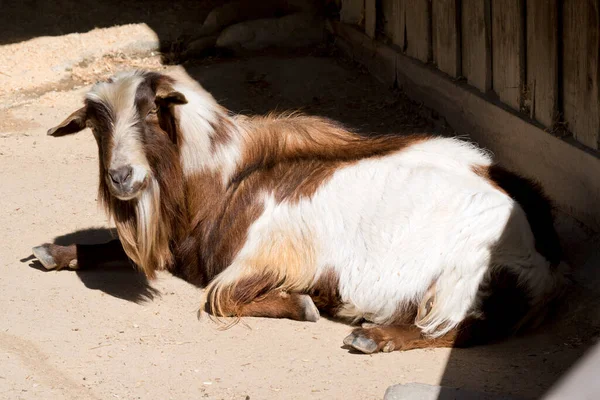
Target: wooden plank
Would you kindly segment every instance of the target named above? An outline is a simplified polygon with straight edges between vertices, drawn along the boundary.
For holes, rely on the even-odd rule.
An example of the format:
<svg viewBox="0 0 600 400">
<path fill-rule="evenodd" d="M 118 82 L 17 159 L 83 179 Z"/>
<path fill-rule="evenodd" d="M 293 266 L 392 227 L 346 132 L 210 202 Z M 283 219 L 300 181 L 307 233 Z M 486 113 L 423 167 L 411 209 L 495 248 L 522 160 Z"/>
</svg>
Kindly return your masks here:
<svg viewBox="0 0 600 400">
<path fill-rule="evenodd" d="M 593 229 L 600 230 L 600 182 L 597 175 L 600 170 L 600 158 L 591 151 L 586 151 L 571 138 L 562 139 L 551 135 L 512 112 L 487 101 L 483 96 L 478 95 L 418 62 L 401 54 L 397 54 L 394 61 L 381 51 L 390 50 L 387 46 L 378 44 L 353 28 L 339 23 L 337 34 L 346 37 L 350 45 L 345 49 L 355 49 L 365 45 L 373 55 L 368 62 L 378 65 L 388 64 L 396 69 L 397 83 L 409 97 L 437 111 L 460 134 L 468 135 L 482 146 L 492 151 L 497 161 L 512 170 L 530 177 L 541 183 L 548 195 L 558 207 Z M 343 31 L 357 33 L 354 35 L 345 35 Z"/>
<path fill-rule="evenodd" d="M 365 0 L 365 32 L 370 38 L 374 39 L 376 32 L 376 18 L 377 20 L 376 10 L 377 0 Z"/>
<path fill-rule="evenodd" d="M 405 27 L 406 33 L 405 42 L 404 46 L 408 55 L 423 62 L 430 62 L 432 57 L 431 42 L 431 5 L 430 0 L 404 0 Z"/>
<path fill-rule="evenodd" d="M 565 0 L 563 4 L 563 89 L 564 117 L 569 129 L 579 142 L 594 149 L 599 149 L 600 113 L 598 79 L 600 74 L 599 55 L 599 18 L 599 0 Z"/>
<path fill-rule="evenodd" d="M 457 6 L 458 0 L 432 0 L 432 40 L 433 60 L 437 65 L 438 69 L 453 77 L 458 77 L 461 73 L 461 65 L 459 27 L 459 14 Z"/>
<path fill-rule="evenodd" d="M 527 26 L 527 88 L 526 92 L 531 117 L 548 127 L 552 127 L 557 114 L 558 92 L 558 0 L 527 0 L 526 22 Z"/>
<path fill-rule="evenodd" d="M 492 84 L 491 55 L 491 32 L 490 7 L 489 0 L 461 0 L 461 36 L 462 74 L 467 78 L 467 82 L 484 93 L 491 90 Z"/>
<path fill-rule="evenodd" d="M 340 13 L 340 21 L 348 24 L 359 25 L 364 25 L 364 5 L 365 0 L 342 0 L 341 8 Z"/>
<path fill-rule="evenodd" d="M 517 111 L 521 108 L 524 74 L 524 46 L 523 6 L 523 0 L 503 0 L 501 1 L 491 1 L 492 35 L 492 61 L 493 89 L 498 95 L 501 101 Z"/>
<path fill-rule="evenodd" d="M 396 50 L 382 44 L 369 38 L 361 31 L 350 25 L 339 23 L 333 23 L 331 26 L 337 38 L 336 42 L 339 47 L 354 60 L 364 65 L 371 74 L 390 88 L 394 86 L 396 79 L 396 71 L 395 60 L 398 53 Z"/>
<path fill-rule="evenodd" d="M 405 51 L 406 47 L 406 39 L 405 35 L 406 31 L 406 27 L 405 0 L 393 0 L 393 33 L 392 40 L 395 45 L 399 46 L 402 51 Z"/>
<path fill-rule="evenodd" d="M 393 39 L 394 35 L 395 21 L 395 0 L 380 0 L 381 8 L 378 12 L 378 18 L 382 23 L 382 30 L 384 35 L 389 39 Z"/>
</svg>

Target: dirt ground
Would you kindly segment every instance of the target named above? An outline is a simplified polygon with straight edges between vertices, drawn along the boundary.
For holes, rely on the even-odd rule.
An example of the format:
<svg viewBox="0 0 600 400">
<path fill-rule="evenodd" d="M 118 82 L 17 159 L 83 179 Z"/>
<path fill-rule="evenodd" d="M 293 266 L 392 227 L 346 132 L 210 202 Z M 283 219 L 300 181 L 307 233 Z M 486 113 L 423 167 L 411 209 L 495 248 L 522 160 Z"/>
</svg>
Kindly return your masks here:
<svg viewBox="0 0 600 400">
<path fill-rule="evenodd" d="M 102 241 L 110 237 L 110 225 L 97 202 L 97 148 L 89 131 L 62 138 L 46 137 L 46 131 L 78 107 L 89 84 L 118 70 L 140 67 L 161 70 L 176 68 L 162 65 L 155 49 L 162 38 L 146 25 L 134 24 L 77 34 L 36 30 L 3 39 L 0 49 L 0 228 L 3 233 L 0 253 L 0 399 L 198 399 L 381 399 L 388 385 L 415 382 L 510 394 L 525 398 L 538 398 L 597 340 L 600 322 L 595 291 L 599 239 L 563 214 L 558 220 L 578 282 L 571 290 L 572 300 L 555 323 L 534 335 L 491 346 L 462 350 L 440 349 L 369 355 L 353 354 L 342 348 L 342 340 L 351 328 L 325 318 L 315 323 L 249 318 L 228 330 L 222 330 L 204 315 L 197 319 L 201 290 L 165 273 L 150 283 L 134 271 L 125 269 L 47 272 L 31 257 L 31 247 L 52 240 L 58 243 Z M 353 64 L 336 57 L 328 46 L 284 55 L 274 54 L 243 58 L 212 58 L 183 65 L 188 74 L 202 83 L 222 103 L 236 112 L 254 113 L 294 108 L 338 119 L 363 132 L 409 132 L 439 129 L 444 123 L 424 117 L 433 114 L 383 86 Z M 56 36 L 35 38 L 48 33 Z"/>
</svg>

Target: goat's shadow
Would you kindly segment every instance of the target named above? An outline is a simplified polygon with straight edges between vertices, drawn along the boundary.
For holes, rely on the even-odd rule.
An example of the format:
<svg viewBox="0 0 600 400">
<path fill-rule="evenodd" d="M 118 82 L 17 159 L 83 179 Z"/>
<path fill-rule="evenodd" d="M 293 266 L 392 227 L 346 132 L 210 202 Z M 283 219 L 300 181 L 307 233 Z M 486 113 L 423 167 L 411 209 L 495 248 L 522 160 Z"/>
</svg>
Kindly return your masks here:
<svg viewBox="0 0 600 400">
<path fill-rule="evenodd" d="M 107 265 L 97 266 L 83 270 L 73 271 L 67 268 L 58 272 L 63 273 L 75 273 L 86 287 L 93 290 L 99 290 L 114 297 L 136 303 L 141 303 L 152 300 L 161 295 L 160 291 L 153 287 L 145 276 L 134 268 L 133 264 L 126 262 L 115 262 Z M 118 237 L 115 229 L 98 228 L 90 228 L 55 237 L 53 243 L 59 245 L 105 243 Z M 21 260 L 23 262 L 31 261 L 29 266 L 40 271 L 48 272 L 35 257 L 31 255 Z"/>
</svg>

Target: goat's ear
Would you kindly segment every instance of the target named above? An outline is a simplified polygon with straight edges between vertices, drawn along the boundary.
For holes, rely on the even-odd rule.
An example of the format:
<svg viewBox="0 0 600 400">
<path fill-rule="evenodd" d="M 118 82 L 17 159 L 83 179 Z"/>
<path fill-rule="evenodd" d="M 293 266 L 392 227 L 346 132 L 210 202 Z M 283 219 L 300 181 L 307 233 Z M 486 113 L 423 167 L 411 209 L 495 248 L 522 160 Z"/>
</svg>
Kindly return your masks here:
<svg viewBox="0 0 600 400">
<path fill-rule="evenodd" d="M 157 87 L 156 94 L 156 103 L 164 105 L 177 105 L 186 104 L 187 100 L 185 96 L 181 93 L 173 89 L 173 87 L 169 84 L 162 84 Z"/>
<path fill-rule="evenodd" d="M 48 130 L 47 134 L 51 136 L 61 136 L 78 132 L 82 130 L 86 127 L 87 117 L 87 110 L 85 106 L 69 115 L 64 121 L 63 121 L 58 125 Z"/>
</svg>

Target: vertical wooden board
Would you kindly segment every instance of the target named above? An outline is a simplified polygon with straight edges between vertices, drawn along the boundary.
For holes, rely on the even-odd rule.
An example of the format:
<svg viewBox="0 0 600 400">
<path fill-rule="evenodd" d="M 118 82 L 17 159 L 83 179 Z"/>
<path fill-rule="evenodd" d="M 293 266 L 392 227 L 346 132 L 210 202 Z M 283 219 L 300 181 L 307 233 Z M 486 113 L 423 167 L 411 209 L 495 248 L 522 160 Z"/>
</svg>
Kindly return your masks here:
<svg viewBox="0 0 600 400">
<path fill-rule="evenodd" d="M 405 40 L 406 54 L 423 62 L 427 62 L 431 61 L 431 5 L 430 0 L 404 0 L 405 26 L 406 35 Z"/>
<path fill-rule="evenodd" d="M 546 127 L 551 127 L 556 117 L 558 93 L 558 5 L 557 0 L 527 0 L 526 20 L 527 26 L 527 52 L 526 56 L 527 68 L 527 87 L 526 91 L 527 102 L 530 108 L 530 115 Z"/>
<path fill-rule="evenodd" d="M 437 65 L 438 69 L 453 77 L 459 76 L 461 72 L 461 63 L 459 39 L 459 24 L 458 17 L 457 0 L 432 0 L 432 44 L 433 60 Z"/>
<path fill-rule="evenodd" d="M 489 0 L 461 0 L 461 40 L 462 74 L 467 78 L 467 82 L 481 91 L 485 93 L 491 89 L 492 81 L 491 58 L 491 31 L 490 8 Z"/>
<path fill-rule="evenodd" d="M 404 51 L 405 49 L 405 35 L 406 29 L 405 24 L 406 20 L 405 7 L 405 0 L 393 0 L 393 18 L 392 22 L 393 26 L 393 34 L 392 38 L 394 44 L 398 46 Z"/>
<path fill-rule="evenodd" d="M 524 27 L 522 22 L 523 0 L 509 0 L 495 1 L 491 0 L 492 28 L 492 64 L 493 88 L 503 103 L 518 111 L 520 110 L 523 86 L 524 58 Z"/>
<path fill-rule="evenodd" d="M 342 0 L 342 3 L 340 13 L 340 18 L 341 22 L 349 24 L 358 25 L 362 25 L 364 22 L 364 0 Z"/>
<path fill-rule="evenodd" d="M 563 7 L 563 97 L 564 117 L 569 129 L 580 143 L 595 149 L 599 147 L 600 116 L 599 85 L 598 81 L 600 73 L 599 56 L 600 43 L 599 36 L 599 0 L 564 0 Z"/>
<path fill-rule="evenodd" d="M 376 8 L 377 0 L 365 0 L 364 8 L 365 6 L 365 32 L 371 39 L 375 38 L 376 24 Z"/>
<path fill-rule="evenodd" d="M 389 39 L 393 39 L 394 35 L 394 25 L 395 17 L 394 12 L 395 4 L 395 0 L 380 0 L 381 8 L 378 12 L 378 20 L 382 21 L 382 30 L 384 35 Z"/>
</svg>

